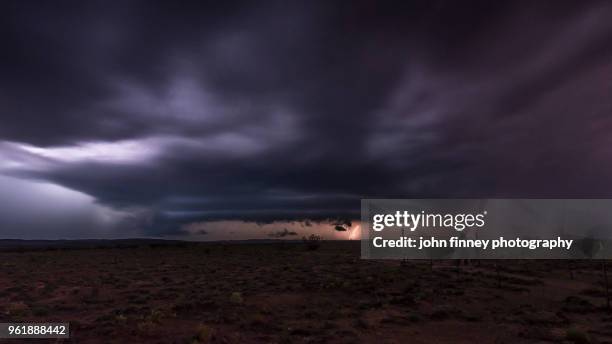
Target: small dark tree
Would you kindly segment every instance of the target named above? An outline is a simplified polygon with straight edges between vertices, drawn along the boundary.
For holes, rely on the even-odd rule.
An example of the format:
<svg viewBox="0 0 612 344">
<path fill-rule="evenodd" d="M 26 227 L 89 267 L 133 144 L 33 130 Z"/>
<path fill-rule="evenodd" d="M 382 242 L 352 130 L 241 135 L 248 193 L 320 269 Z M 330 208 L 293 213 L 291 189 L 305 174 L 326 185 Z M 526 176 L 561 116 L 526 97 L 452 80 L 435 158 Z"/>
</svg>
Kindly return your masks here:
<svg viewBox="0 0 612 344">
<path fill-rule="evenodd" d="M 311 234 L 309 237 L 303 237 L 303 241 L 306 246 L 306 250 L 312 251 L 317 250 L 320 246 L 321 239 L 322 239 L 320 235 Z"/>
</svg>

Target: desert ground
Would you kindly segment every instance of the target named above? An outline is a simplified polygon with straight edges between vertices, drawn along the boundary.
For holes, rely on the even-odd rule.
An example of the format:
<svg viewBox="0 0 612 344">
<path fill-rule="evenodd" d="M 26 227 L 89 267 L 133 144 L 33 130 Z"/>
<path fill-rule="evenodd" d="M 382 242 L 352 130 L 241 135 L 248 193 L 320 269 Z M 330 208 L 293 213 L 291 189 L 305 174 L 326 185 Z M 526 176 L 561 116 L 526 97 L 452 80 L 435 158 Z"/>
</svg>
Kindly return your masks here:
<svg viewBox="0 0 612 344">
<path fill-rule="evenodd" d="M 240 244 L 216 243 L 155 245 L 136 245 L 120 248 L 41 249 L 9 250 L 0 253 L 0 322 L 71 322 L 71 339 L 4 340 L 11 343 L 285 343 L 612 343 L 612 313 L 606 309 L 606 292 L 601 261 L 473 261 L 458 266 L 454 261 L 361 261 L 358 242 L 324 242 L 314 251 L 301 242 Z"/>
</svg>

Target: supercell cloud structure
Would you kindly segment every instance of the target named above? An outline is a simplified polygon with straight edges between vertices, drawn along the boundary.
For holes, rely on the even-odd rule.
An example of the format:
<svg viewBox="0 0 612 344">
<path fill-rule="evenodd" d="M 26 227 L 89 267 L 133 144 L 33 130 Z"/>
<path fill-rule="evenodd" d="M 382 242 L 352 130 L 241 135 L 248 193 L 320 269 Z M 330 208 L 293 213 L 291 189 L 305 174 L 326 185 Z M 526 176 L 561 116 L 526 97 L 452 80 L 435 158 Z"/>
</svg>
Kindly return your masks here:
<svg viewBox="0 0 612 344">
<path fill-rule="evenodd" d="M 603 1 L 494 2 L 418 1 L 390 2 L 352 1 L 182 2 L 10 1 L 1 4 L 0 30 L 3 52 L 0 57 L 0 187 L 3 191 L 0 227 L 7 237 L 64 237 L 151 235 L 183 231 L 187 224 L 218 220 L 266 222 L 358 218 L 360 197 L 552 197 L 598 198 L 612 195 L 612 3 Z M 27 220 L 32 212 L 39 214 L 36 221 Z"/>
</svg>

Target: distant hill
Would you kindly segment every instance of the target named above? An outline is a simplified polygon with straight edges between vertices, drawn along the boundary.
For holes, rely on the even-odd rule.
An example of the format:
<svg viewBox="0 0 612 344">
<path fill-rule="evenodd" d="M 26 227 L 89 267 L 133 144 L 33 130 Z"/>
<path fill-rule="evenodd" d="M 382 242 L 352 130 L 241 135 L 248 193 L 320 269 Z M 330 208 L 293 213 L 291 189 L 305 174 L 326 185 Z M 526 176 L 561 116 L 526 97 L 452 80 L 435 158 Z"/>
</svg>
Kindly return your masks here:
<svg viewBox="0 0 612 344">
<path fill-rule="evenodd" d="M 66 239 L 52 240 L 35 240 L 13 239 L 0 239 L 0 251 L 9 252 L 15 252 L 45 250 L 76 249 L 117 248 L 133 248 L 146 246 L 155 247 L 162 247 L 175 246 L 180 247 L 198 245 L 220 244 L 227 245 L 246 245 L 269 244 L 301 244 L 303 240 L 271 239 L 224 240 L 216 241 L 190 241 L 142 238 L 131 238 L 127 239 L 84 239 L 70 240 Z M 350 242 L 343 240 L 333 240 L 337 243 L 344 242 Z"/>
<path fill-rule="evenodd" d="M 190 242 L 176 240 L 150 239 L 130 238 L 132 239 L 96 239 L 74 240 L 32 240 L 10 239 L 0 239 L 0 251 L 16 251 L 27 250 L 50 249 L 74 249 L 97 248 L 125 248 L 149 245 L 159 246 L 185 245 Z"/>
</svg>

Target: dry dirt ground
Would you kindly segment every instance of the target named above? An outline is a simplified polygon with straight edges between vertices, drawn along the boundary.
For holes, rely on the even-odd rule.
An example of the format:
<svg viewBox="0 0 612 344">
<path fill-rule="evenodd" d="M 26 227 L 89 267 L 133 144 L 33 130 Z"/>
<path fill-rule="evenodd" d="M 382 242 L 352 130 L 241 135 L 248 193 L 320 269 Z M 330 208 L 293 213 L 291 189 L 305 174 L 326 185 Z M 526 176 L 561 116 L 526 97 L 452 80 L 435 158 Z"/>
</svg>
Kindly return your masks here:
<svg viewBox="0 0 612 344">
<path fill-rule="evenodd" d="M 462 343 L 612 343 L 612 313 L 606 310 L 606 298 L 601 262 L 536 261 L 472 262 L 467 266 L 456 267 L 451 261 L 413 261 L 402 264 L 397 261 L 367 261 L 359 259 L 358 242 L 324 242 L 318 250 L 310 251 L 302 244 L 207 244 L 175 246 L 10 252 L 0 252 L 0 322 L 71 322 L 71 340 L 31 340 L 22 342 L 85 343 Z"/>
</svg>

